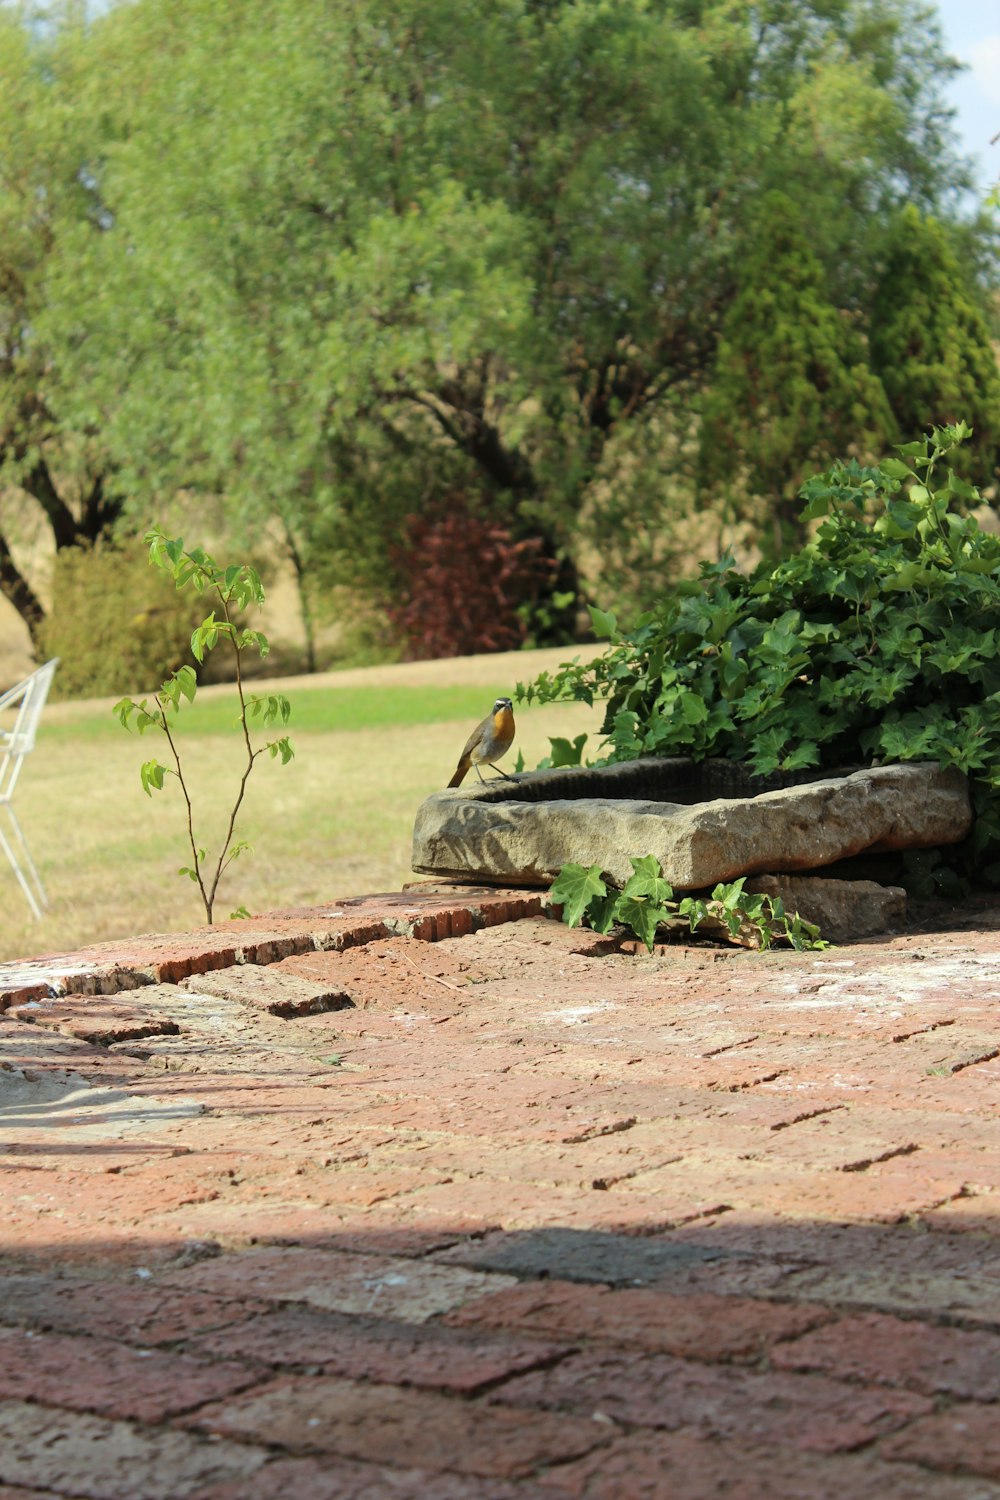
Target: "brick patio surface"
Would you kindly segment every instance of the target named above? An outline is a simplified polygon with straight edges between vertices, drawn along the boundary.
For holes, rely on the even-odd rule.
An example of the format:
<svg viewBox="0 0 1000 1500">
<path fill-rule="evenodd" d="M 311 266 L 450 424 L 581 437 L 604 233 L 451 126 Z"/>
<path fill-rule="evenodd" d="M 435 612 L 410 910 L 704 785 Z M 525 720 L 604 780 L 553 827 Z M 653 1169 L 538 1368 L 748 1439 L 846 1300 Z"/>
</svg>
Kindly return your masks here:
<svg viewBox="0 0 1000 1500">
<path fill-rule="evenodd" d="M 971 923 L 805 954 L 747 952 L 675 943 L 637 954 L 554 922 L 536 895 L 438 886 L 0 967 L 0 1500 L 712 1500 L 986 1500 L 1000 1496 L 1000 914 L 985 907 Z"/>
</svg>

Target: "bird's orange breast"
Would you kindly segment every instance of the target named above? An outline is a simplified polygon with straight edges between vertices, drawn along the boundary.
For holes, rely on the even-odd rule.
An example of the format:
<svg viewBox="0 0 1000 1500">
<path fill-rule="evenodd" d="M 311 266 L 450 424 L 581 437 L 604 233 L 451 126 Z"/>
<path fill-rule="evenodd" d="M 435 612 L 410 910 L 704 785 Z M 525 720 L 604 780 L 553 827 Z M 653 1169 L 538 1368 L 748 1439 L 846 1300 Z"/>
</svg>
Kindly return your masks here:
<svg viewBox="0 0 1000 1500">
<path fill-rule="evenodd" d="M 512 709 L 505 707 L 493 715 L 493 730 L 498 739 L 514 734 L 514 721 Z"/>
</svg>

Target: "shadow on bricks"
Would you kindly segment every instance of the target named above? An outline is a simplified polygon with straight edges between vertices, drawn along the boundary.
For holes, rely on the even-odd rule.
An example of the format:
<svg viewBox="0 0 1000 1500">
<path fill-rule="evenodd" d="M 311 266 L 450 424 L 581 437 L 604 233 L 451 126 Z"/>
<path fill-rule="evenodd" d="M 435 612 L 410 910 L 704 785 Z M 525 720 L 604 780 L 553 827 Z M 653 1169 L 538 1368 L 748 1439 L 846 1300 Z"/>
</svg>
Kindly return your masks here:
<svg viewBox="0 0 1000 1500">
<path fill-rule="evenodd" d="M 998 935 L 957 929 L 807 954 L 748 954 L 681 945 L 649 956 L 617 953 L 501 893 L 434 892 L 261 918 L 250 933 L 215 932 L 68 956 L 8 982 L 0 1039 L 0 1498 L 94 1496 L 101 1500 L 516 1500 L 633 1500 L 807 1500 L 845 1494 L 889 1500 L 983 1500 L 1000 1496 L 1000 1238 L 997 1225 Z"/>
</svg>

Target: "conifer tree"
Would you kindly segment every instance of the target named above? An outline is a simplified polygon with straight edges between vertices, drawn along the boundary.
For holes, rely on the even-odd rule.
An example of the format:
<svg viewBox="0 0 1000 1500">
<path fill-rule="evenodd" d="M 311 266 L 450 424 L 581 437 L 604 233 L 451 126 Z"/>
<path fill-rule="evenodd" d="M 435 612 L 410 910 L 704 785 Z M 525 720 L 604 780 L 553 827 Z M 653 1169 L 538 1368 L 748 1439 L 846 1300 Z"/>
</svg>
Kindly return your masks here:
<svg viewBox="0 0 1000 1500">
<path fill-rule="evenodd" d="M 703 487 L 730 484 L 767 503 L 774 523 L 774 549 L 780 553 L 798 537 L 798 490 L 805 476 L 846 450 L 861 455 L 882 451 L 895 434 L 893 420 L 881 383 L 871 370 L 863 340 L 851 318 L 830 301 L 823 265 L 810 245 L 799 211 L 786 194 L 775 190 L 764 198 L 758 223 L 740 267 L 738 290 L 726 313 L 702 423 L 700 465 Z"/>
<path fill-rule="evenodd" d="M 995 473 L 1000 452 L 1000 374 L 984 313 L 941 224 L 907 205 L 892 225 L 884 268 L 878 282 L 870 326 L 871 363 L 881 379 L 903 440 L 916 440 L 930 428 L 964 420 L 973 428 L 973 438 L 955 459 L 982 484 L 988 483 Z"/>
</svg>

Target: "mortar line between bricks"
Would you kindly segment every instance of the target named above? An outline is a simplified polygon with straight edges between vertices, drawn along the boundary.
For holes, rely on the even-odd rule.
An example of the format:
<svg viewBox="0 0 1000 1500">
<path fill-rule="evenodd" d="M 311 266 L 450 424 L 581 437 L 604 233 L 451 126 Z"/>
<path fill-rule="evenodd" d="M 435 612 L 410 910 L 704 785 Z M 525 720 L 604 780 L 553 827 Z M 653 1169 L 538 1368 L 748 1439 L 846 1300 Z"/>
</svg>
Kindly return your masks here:
<svg viewBox="0 0 1000 1500">
<path fill-rule="evenodd" d="M 792 1120 L 776 1122 L 768 1127 L 773 1132 L 779 1132 L 804 1122 L 841 1110 L 846 1110 L 849 1106 L 845 1103 L 820 1107 L 812 1110 L 806 1111 L 796 1116 Z"/>
<path fill-rule="evenodd" d="M 916 1143 L 911 1142 L 902 1146 L 891 1148 L 878 1155 L 861 1159 L 855 1162 L 843 1164 L 836 1170 L 843 1172 L 863 1172 L 875 1165 L 897 1158 L 911 1155 L 917 1153 L 921 1147 Z"/>
<path fill-rule="evenodd" d="M 951 1067 L 951 1073 L 954 1074 L 986 1062 L 993 1061 L 1000 1056 L 1000 1045 L 976 1057 L 954 1063 Z"/>
</svg>

